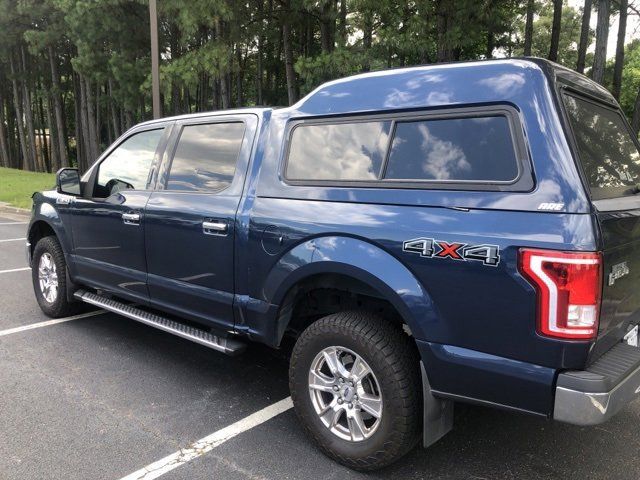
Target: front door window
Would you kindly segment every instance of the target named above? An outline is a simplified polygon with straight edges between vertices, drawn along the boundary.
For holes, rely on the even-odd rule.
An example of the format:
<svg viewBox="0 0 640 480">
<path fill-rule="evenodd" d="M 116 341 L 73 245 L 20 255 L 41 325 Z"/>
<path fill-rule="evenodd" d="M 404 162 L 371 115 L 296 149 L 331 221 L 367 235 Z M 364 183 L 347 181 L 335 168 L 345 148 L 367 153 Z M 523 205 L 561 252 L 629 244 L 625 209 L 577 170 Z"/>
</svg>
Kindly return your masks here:
<svg viewBox="0 0 640 480">
<path fill-rule="evenodd" d="M 106 198 L 122 190 L 146 190 L 150 168 L 163 130 L 157 129 L 135 134 L 127 139 L 114 150 L 109 155 L 99 166 L 97 178 L 93 194 L 93 198 Z"/>
</svg>

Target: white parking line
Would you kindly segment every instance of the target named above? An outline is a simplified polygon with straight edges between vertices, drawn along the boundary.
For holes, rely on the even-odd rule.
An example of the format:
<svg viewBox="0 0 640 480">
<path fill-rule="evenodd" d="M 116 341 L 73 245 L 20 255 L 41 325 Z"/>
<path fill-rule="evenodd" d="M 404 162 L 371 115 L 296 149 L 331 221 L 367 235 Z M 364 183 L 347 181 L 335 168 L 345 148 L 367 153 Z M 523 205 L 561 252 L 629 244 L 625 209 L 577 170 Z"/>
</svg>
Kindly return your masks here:
<svg viewBox="0 0 640 480">
<path fill-rule="evenodd" d="M 104 310 L 98 310 L 74 316 L 40 322 L 4 330 L 0 330 L 0 337 L 33 329 L 35 329 L 58 324 L 80 319 L 98 315 L 107 312 Z"/>
<path fill-rule="evenodd" d="M 0 243 L 5 242 L 22 241 L 26 240 L 26 238 L 14 238 L 12 239 L 0 239 Z"/>
<path fill-rule="evenodd" d="M 27 222 L 2 222 L 1 221 L 0 226 L 7 225 L 26 225 L 29 223 Z"/>
<path fill-rule="evenodd" d="M 292 402 L 291 397 L 287 397 L 226 427 L 211 434 L 182 449 L 135 472 L 122 478 L 121 480 L 150 480 L 155 479 L 172 470 L 192 460 L 201 456 L 238 435 L 259 425 L 292 408 Z"/>
<path fill-rule="evenodd" d="M 0 270 L 0 274 L 7 273 L 17 272 L 22 271 L 31 270 L 31 268 L 29 267 L 25 267 L 23 268 L 19 268 L 4 270 Z"/>
</svg>

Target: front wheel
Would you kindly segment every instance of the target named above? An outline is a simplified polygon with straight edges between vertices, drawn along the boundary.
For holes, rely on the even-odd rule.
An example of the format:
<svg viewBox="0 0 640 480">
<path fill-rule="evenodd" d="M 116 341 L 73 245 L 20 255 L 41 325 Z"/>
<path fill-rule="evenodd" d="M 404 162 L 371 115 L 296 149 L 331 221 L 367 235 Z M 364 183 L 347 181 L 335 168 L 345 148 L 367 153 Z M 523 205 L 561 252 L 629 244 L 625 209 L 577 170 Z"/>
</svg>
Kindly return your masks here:
<svg viewBox="0 0 640 480">
<path fill-rule="evenodd" d="M 63 251 L 56 237 L 48 236 L 39 240 L 35 247 L 32 259 L 32 279 L 35 296 L 41 309 L 47 316 L 55 318 L 64 317 L 76 312 L 77 304 L 67 302 L 66 264 Z"/>
<path fill-rule="evenodd" d="M 316 321 L 303 332 L 297 341 L 292 354 L 289 376 L 291 394 L 296 412 L 304 428 L 325 454 L 348 467 L 363 470 L 374 470 L 394 462 L 410 450 L 417 442 L 421 428 L 421 393 L 418 358 L 415 347 L 400 327 L 374 314 L 356 311 L 333 314 Z"/>
</svg>

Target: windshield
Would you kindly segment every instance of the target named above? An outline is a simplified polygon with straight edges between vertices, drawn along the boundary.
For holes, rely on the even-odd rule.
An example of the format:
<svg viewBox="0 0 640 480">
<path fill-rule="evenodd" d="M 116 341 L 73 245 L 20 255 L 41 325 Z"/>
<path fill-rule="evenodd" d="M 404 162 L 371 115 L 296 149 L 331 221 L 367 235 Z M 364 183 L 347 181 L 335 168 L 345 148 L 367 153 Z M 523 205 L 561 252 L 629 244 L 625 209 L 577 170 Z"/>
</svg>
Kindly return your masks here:
<svg viewBox="0 0 640 480">
<path fill-rule="evenodd" d="M 640 182 L 640 153 L 619 111 L 566 93 L 563 98 L 577 146 L 579 158 L 591 191 L 592 198 L 597 199 L 609 198 L 633 194 L 635 186 Z"/>
</svg>

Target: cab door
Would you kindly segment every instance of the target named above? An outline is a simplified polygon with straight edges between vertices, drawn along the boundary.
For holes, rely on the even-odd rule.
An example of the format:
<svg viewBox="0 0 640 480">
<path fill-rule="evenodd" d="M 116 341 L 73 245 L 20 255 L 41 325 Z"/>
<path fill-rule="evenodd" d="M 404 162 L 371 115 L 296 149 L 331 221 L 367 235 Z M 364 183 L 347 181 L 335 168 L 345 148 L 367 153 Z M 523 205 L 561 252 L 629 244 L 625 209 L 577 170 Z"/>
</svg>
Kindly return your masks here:
<svg viewBox="0 0 640 480">
<path fill-rule="evenodd" d="M 151 194 L 152 167 L 157 164 L 168 131 L 161 127 L 135 131 L 123 140 L 90 170 L 86 184 L 87 196 L 75 198 L 70 208 L 74 246 L 73 261 L 78 282 L 130 299 L 146 302 L 148 298 L 146 279 L 144 209 Z"/>
<path fill-rule="evenodd" d="M 178 315 L 225 329 L 233 328 L 234 268 L 234 238 L 236 234 L 236 214 L 241 197 L 257 121 L 256 115 L 225 115 L 187 120 L 177 123 L 174 143 L 163 165 L 157 188 L 151 195 L 145 209 L 148 282 L 151 305 Z"/>
</svg>

